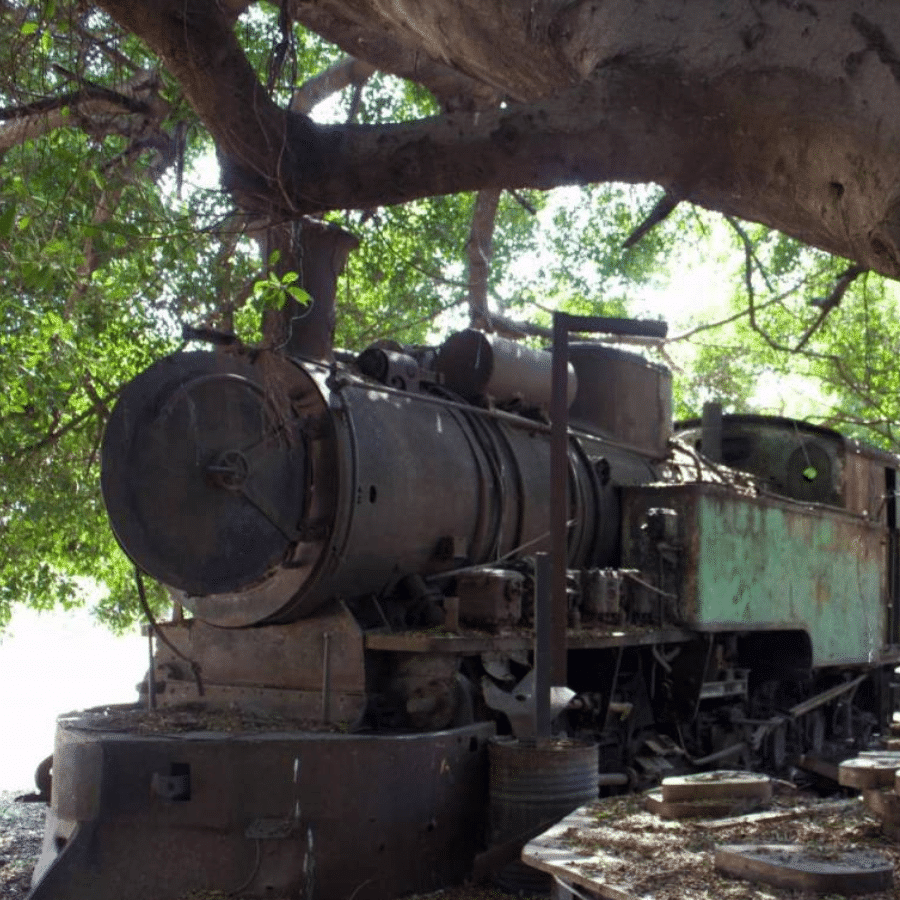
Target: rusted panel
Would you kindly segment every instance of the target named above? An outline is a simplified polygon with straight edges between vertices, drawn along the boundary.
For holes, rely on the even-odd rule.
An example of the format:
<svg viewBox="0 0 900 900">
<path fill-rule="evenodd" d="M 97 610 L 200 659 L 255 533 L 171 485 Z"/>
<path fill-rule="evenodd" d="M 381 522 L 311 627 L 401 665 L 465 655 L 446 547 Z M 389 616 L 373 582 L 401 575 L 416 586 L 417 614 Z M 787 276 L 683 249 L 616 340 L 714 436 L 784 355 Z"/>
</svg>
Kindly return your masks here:
<svg viewBox="0 0 900 900">
<path fill-rule="evenodd" d="M 641 355 L 593 342 L 574 342 L 569 349 L 569 357 L 578 375 L 578 391 L 570 411 L 571 421 L 577 426 L 597 429 L 624 444 L 656 458 L 663 458 L 667 452 L 666 445 L 672 430 L 672 381 L 670 369 L 649 361 Z"/>
<path fill-rule="evenodd" d="M 200 697 L 195 681 L 168 681 L 165 692 L 159 696 L 159 707 L 176 706 L 201 702 L 209 708 L 239 708 L 243 710 L 288 717 L 306 722 L 342 723 L 349 728 L 359 722 L 366 708 L 367 696 L 361 691 L 348 692 L 331 689 L 326 700 L 321 689 L 315 691 L 223 685 L 204 685 L 204 694 Z M 325 709 L 328 716 L 322 714 Z"/>
<path fill-rule="evenodd" d="M 640 541 L 640 522 L 651 507 L 674 508 L 679 515 L 679 607 L 688 624 L 710 630 L 800 629 L 808 632 L 812 642 L 814 664 L 867 663 L 876 658 L 884 645 L 885 609 L 883 590 L 885 578 L 884 532 L 874 523 L 841 510 L 784 501 L 774 497 L 749 497 L 717 485 L 696 484 L 629 490 L 626 503 L 626 564 L 647 569 L 647 549 Z"/>
<path fill-rule="evenodd" d="M 195 619 L 161 626 L 166 637 L 185 657 L 198 665 L 206 701 L 225 703 L 236 701 L 280 713 L 290 713 L 303 718 L 356 722 L 363 711 L 366 699 L 364 658 L 362 633 L 352 616 L 343 605 L 333 604 L 315 616 L 300 622 L 257 629 L 222 629 Z M 198 700 L 198 685 L 186 660 L 172 652 L 164 642 L 157 641 L 156 659 L 157 697 L 162 706 Z"/>
<path fill-rule="evenodd" d="M 882 459 L 860 452 L 848 452 L 845 459 L 843 488 L 846 508 L 850 511 L 882 524 L 886 523 L 886 506 L 884 499 L 886 488 L 885 465 Z"/>
<path fill-rule="evenodd" d="M 793 419 L 754 415 L 726 415 L 722 421 L 721 459 L 727 466 L 754 475 L 765 490 L 806 502 L 830 503 L 837 506 L 842 505 L 842 475 L 845 441 L 838 432 Z M 678 437 L 702 451 L 702 433 L 700 419 L 678 424 Z"/>
<path fill-rule="evenodd" d="M 31 900 L 174 900 L 193 890 L 216 890 L 248 897 L 294 896 L 347 897 L 376 900 L 437 889 L 459 881 L 468 873 L 485 828 L 487 783 L 487 743 L 494 725 L 484 724 L 430 734 L 383 736 L 301 732 L 234 734 L 200 732 L 171 735 L 103 731 L 103 712 L 81 715 L 60 725 L 57 738 L 59 788 L 54 789 L 45 856 Z M 188 779 L 190 796 L 171 798 L 159 789 L 174 772 Z M 65 852 L 54 858 L 57 837 L 71 839 Z"/>
<path fill-rule="evenodd" d="M 867 521 L 835 511 L 793 505 L 767 499 L 749 500 L 726 494 L 708 494 L 702 497 L 700 521 L 701 543 L 698 565 L 698 623 L 722 627 L 798 627 L 808 631 L 813 645 L 813 664 L 869 662 L 883 645 L 883 610 L 884 556 L 881 530 Z"/>
</svg>

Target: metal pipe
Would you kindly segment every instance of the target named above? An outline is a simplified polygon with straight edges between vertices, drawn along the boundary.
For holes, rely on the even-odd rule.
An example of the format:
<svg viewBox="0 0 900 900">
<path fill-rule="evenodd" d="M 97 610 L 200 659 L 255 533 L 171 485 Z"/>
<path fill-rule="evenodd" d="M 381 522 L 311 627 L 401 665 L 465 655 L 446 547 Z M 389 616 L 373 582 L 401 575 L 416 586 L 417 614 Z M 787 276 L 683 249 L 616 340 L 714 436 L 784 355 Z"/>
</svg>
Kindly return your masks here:
<svg viewBox="0 0 900 900">
<path fill-rule="evenodd" d="M 704 456 L 711 461 L 718 463 L 722 462 L 723 430 L 723 414 L 722 405 L 717 402 L 705 402 L 702 410 L 701 429 L 701 449 Z"/>
<path fill-rule="evenodd" d="M 156 693 L 155 662 L 154 658 L 153 635 L 154 632 L 152 627 L 148 627 L 147 632 L 148 636 L 149 664 L 147 679 L 148 687 L 148 707 L 151 711 L 155 710 L 157 705 Z"/>
<path fill-rule="evenodd" d="M 625 773 L 617 773 L 612 772 L 608 773 L 599 773 L 598 778 L 598 787 L 615 786 L 627 786 L 630 782 L 629 776 Z"/>
<path fill-rule="evenodd" d="M 658 645 L 654 644 L 651 647 L 651 651 L 654 658 L 665 671 L 667 674 L 672 672 L 672 668 L 670 664 L 663 655 Z"/>
<path fill-rule="evenodd" d="M 868 673 L 859 676 L 855 679 L 831 688 L 791 708 L 789 714 L 791 718 L 798 718 L 836 698 L 856 688 L 868 677 Z"/>
<path fill-rule="evenodd" d="M 550 498 L 550 519 L 552 568 L 551 683 L 557 685 L 565 685 L 567 681 L 567 634 L 568 616 L 566 584 L 566 573 L 568 557 L 567 525 L 568 513 L 568 409 L 567 394 L 568 372 L 568 315 L 556 312 L 553 317 L 553 349 L 551 377 Z"/>
<path fill-rule="evenodd" d="M 551 734 L 551 639 L 552 617 L 551 574 L 551 562 L 547 553 L 536 553 L 535 558 L 536 578 L 535 601 L 534 691 L 535 734 L 538 739 L 549 738 Z"/>
</svg>

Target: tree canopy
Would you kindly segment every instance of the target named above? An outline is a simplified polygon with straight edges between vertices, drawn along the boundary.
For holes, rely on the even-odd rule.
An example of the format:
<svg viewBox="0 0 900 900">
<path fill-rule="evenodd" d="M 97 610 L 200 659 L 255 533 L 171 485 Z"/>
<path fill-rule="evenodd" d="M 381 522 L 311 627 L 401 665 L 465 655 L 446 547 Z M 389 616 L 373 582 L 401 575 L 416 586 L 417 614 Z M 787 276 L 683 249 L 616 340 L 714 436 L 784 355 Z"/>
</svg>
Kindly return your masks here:
<svg viewBox="0 0 900 900">
<path fill-rule="evenodd" d="M 5 552 L 0 561 L 0 624 L 16 601 L 38 606 L 82 602 L 88 577 L 109 587 L 99 612 L 121 626 L 136 615 L 130 568 L 109 534 L 97 487 L 97 455 L 103 424 L 120 386 L 157 356 L 185 344 L 181 327 L 204 325 L 260 340 L 260 314 L 293 284 L 266 237 L 307 215 L 326 216 L 361 237 L 338 295 L 338 342 L 358 349 L 379 336 L 422 342 L 442 320 L 540 332 L 553 308 L 612 316 L 639 312 L 649 294 L 696 264 L 698 243 L 722 258 L 714 308 L 700 301 L 662 352 L 680 369 L 679 413 L 692 414 L 703 399 L 724 396 L 735 410 L 757 406 L 761 373 L 813 377 L 821 419 L 893 447 L 899 382 L 895 278 L 900 274 L 900 125 L 893 113 L 900 89 L 900 25 L 888 0 L 718 2 L 459 0 L 286 0 L 278 5 L 231 0 L 0 1 L 0 341 L 4 391 L 0 398 L 0 524 Z"/>
</svg>

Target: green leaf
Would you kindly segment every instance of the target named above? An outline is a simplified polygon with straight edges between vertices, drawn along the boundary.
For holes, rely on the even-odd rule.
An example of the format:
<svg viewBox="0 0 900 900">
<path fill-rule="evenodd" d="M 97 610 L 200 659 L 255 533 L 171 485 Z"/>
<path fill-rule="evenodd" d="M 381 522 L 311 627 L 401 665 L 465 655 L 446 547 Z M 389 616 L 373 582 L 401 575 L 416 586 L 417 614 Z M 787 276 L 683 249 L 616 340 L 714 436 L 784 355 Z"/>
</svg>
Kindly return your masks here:
<svg viewBox="0 0 900 900">
<path fill-rule="evenodd" d="M 13 202 L 5 206 L 0 214 L 0 238 L 7 238 L 10 236 L 15 219 L 17 207 L 17 203 Z"/>
<path fill-rule="evenodd" d="M 33 22 L 26 22 L 22 24 L 20 29 L 20 33 L 24 35 L 29 35 L 33 34 L 37 32 L 39 27 L 37 23 Z"/>
</svg>

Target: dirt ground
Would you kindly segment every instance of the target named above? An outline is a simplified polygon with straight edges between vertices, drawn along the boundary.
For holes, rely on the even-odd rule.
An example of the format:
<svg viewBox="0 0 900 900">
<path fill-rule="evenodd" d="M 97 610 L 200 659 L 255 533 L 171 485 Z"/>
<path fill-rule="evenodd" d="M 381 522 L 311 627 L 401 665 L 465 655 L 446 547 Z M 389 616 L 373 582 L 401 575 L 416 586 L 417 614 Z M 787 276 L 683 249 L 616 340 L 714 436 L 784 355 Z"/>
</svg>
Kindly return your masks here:
<svg viewBox="0 0 900 900">
<path fill-rule="evenodd" d="M 40 851 L 43 832 L 45 805 L 41 803 L 15 803 L 15 797 L 28 791 L 17 792 L 0 792 L 0 896 L 6 900 L 20 900 L 26 896 L 30 886 L 31 874 Z"/>
<path fill-rule="evenodd" d="M 24 900 L 30 885 L 31 873 L 40 850 L 45 807 L 41 804 L 14 802 L 15 792 L 0 792 L 0 896 L 5 900 Z M 824 842 L 831 846 L 851 846 L 877 850 L 895 863 L 895 889 L 890 893 L 869 894 L 870 900 L 894 900 L 900 896 L 900 844 L 884 838 L 878 823 L 861 807 L 823 818 L 814 828 L 811 820 L 794 820 L 784 824 L 782 838 L 813 845 Z M 729 898 L 741 897 L 802 900 L 815 896 L 762 888 L 752 888 L 746 883 L 724 880 L 711 871 L 711 866 L 704 863 L 694 868 L 690 894 L 696 897 Z M 490 883 L 464 886 L 429 895 L 429 900 L 508 900 L 509 896 Z M 621 798 L 622 809 L 609 809 L 614 819 L 621 820 L 634 810 L 638 798 Z M 686 895 L 679 890 L 673 895 L 662 885 L 654 885 L 652 891 L 661 900 L 672 900 Z M 717 839 L 762 837 L 749 834 L 744 826 L 734 835 L 727 828 Z M 673 852 L 670 834 L 653 848 L 653 854 Z M 646 841 L 654 830 L 643 823 L 640 838 Z M 207 896 L 225 900 L 224 896 L 217 892 Z M 597 822 L 599 832 L 603 831 L 603 822 Z M 606 834 L 604 842 L 609 846 L 610 836 Z M 584 841 L 587 836 L 579 835 L 577 840 Z"/>
</svg>

